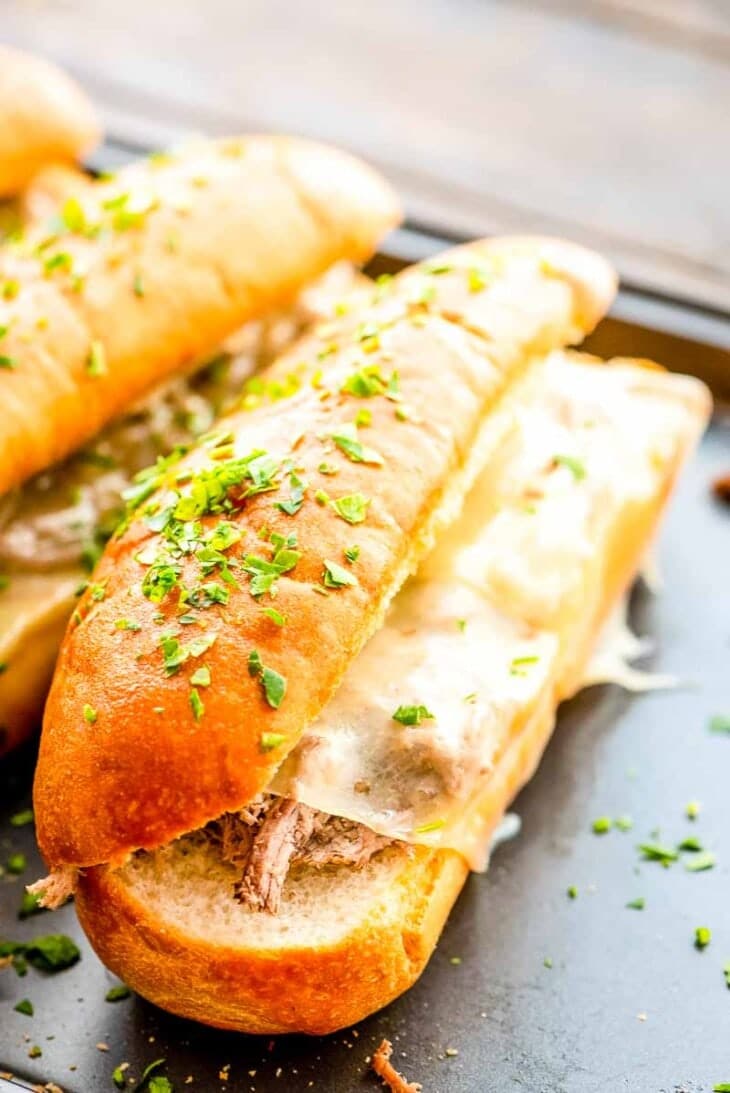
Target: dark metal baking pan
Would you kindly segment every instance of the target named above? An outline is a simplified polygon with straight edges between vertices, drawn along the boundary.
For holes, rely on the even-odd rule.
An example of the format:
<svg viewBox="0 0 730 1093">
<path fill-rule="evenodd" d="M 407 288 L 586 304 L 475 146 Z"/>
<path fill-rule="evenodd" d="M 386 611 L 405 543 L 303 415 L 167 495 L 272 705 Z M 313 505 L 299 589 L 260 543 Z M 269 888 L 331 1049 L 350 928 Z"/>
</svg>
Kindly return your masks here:
<svg viewBox="0 0 730 1093">
<path fill-rule="evenodd" d="M 66 932 L 78 941 L 83 957 L 73 968 L 53 976 L 32 970 L 22 979 L 8 969 L 0 975 L 0 1068 L 20 1077 L 0 1080 L 2 1092 L 51 1081 L 70 1093 L 113 1090 L 112 1069 L 126 1061 L 128 1079 L 158 1058 L 177 1093 L 188 1088 L 206 1093 L 342 1093 L 379 1088 L 365 1061 L 384 1036 L 394 1041 L 396 1064 L 428 1093 L 708 1093 L 716 1082 L 730 1082 L 730 994 L 722 969 L 730 959 L 730 831 L 728 801 L 730 737 L 707 731 L 710 716 L 730 712 L 730 512 L 710 497 L 712 477 L 730 469 L 730 423 L 718 414 L 682 482 L 670 512 L 659 553 L 664 590 L 655 597 L 639 586 L 633 597 L 633 625 L 657 643 L 651 666 L 679 676 L 680 688 L 634 697 L 613 686 L 591 687 L 561 709 L 558 727 L 537 775 L 513 805 L 522 820 L 522 834 L 496 851 L 488 874 L 469 878 L 424 976 L 409 993 L 356 1028 L 327 1038 L 256 1038 L 218 1032 L 169 1016 L 136 996 L 113 1004 L 103 1000 L 114 979 L 97 961 L 77 926 L 73 908 L 18 921 L 22 884 L 42 870 L 30 826 L 11 827 L 9 817 L 29 805 L 33 757 L 29 751 L 0 767 L 0 859 L 22 851 L 29 861 L 23 877 L 0 877 L 0 937 L 23 940 L 51 932 Z M 627 292 L 590 342 L 595 351 L 648 354 L 706 379 L 720 396 L 728 396 L 729 356 L 721 350 L 729 329 L 727 318 Z M 718 855 L 715 869 L 698 873 L 641 861 L 637 846 L 652 834 L 672 843 L 694 834 Z M 399 232 L 379 264 L 388 268 L 442 246 L 441 239 Z M 633 829 L 599 836 L 591 831 L 596 816 L 632 816 Z M 710 926 L 713 940 L 703 952 L 693 946 L 696 926 Z M 690 799 L 702 802 L 700 816 L 692 823 L 683 813 Z M 33 1002 L 33 1018 L 14 1011 L 23 997 Z M 643 911 L 626 908 L 638 896 L 646 901 Z M 662 330 L 654 324 L 662 313 L 671 319 Z"/>
</svg>

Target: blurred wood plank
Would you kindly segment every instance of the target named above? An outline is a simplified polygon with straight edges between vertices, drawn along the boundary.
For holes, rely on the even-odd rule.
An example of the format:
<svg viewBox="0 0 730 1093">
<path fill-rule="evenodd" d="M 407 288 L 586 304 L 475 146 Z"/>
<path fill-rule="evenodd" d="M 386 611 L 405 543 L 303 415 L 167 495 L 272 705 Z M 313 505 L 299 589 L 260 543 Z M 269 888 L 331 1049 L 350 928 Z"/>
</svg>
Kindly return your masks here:
<svg viewBox="0 0 730 1093">
<path fill-rule="evenodd" d="M 247 129 L 282 129 L 316 136 L 349 147 L 381 166 L 399 187 L 413 219 L 461 234 L 516 229 L 560 232 L 602 247 L 631 282 L 723 310 L 730 309 L 730 6 L 723 0 L 416 0 L 327 3 L 323 0 L 124 0 L 4 0 L 2 38 L 51 55 L 79 74 L 99 102 L 111 132 L 144 144 L 164 142 L 192 131 L 220 132 Z"/>
</svg>

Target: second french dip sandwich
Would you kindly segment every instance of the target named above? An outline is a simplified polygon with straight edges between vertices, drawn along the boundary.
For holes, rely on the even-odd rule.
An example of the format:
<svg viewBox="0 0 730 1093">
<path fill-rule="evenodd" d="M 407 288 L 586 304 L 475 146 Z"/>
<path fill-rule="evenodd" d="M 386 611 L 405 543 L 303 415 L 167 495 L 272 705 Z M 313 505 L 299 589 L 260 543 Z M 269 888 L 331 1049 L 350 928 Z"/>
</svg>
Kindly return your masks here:
<svg viewBox="0 0 730 1093">
<path fill-rule="evenodd" d="M 397 201 L 384 180 L 359 161 L 324 146 L 288 138 L 263 136 L 199 144 L 122 169 L 114 178 L 94 183 L 59 168 L 42 173 L 27 193 L 27 231 L 0 250 L 0 391 L 4 403 L 0 434 L 0 754 L 24 736 L 39 716 L 61 634 L 73 607 L 73 597 L 114 524 L 121 493 L 137 470 L 176 444 L 184 444 L 209 426 L 220 384 L 221 342 L 246 324 L 292 306 L 296 294 L 340 260 L 363 262 L 399 216 Z M 215 357 L 220 365 L 202 381 L 185 379 Z"/>
<path fill-rule="evenodd" d="M 510 397 L 531 372 L 537 355 L 579 340 L 598 321 L 614 294 L 614 275 L 600 258 L 566 243 L 526 239 L 473 244 L 399 276 L 371 302 L 351 310 L 293 351 L 309 380 L 291 399 L 226 419 L 188 456 L 163 460 L 138 478 L 125 527 L 111 542 L 67 634 L 47 707 L 35 792 L 37 836 L 53 876 L 40 884 L 50 904 L 76 889 L 83 922 L 101 953 L 130 984 L 179 1013 L 247 1031 L 326 1031 L 363 1015 L 404 989 L 419 973 L 467 870 L 461 852 L 395 849 L 377 825 L 348 824 L 348 810 L 329 817 L 345 841 L 360 844 L 362 866 L 373 856 L 384 867 L 368 890 L 376 902 L 387 888 L 393 918 L 381 924 L 401 937 L 400 959 L 389 941 L 381 951 L 371 913 L 333 946 L 327 945 L 328 901 L 351 903 L 351 852 L 336 876 L 326 870 L 319 916 L 301 894 L 310 932 L 303 928 L 293 948 L 265 926 L 262 951 L 241 961 L 220 931 L 221 959 L 233 962 L 201 984 L 198 957 L 212 967 L 217 958 L 164 925 L 149 954 L 128 913 L 133 902 L 111 891 L 142 851 L 156 852 L 226 816 L 261 815 L 277 778 L 286 778 L 286 761 L 341 692 L 368 638 L 380 628 L 391 601 L 446 525 L 453 521 L 478 473 L 496 474 L 511 428 Z M 255 939 L 281 901 L 261 843 L 256 868 L 266 884 L 250 875 L 231 885 L 225 917 Z M 299 816 L 292 797 L 282 794 L 276 807 L 283 846 L 316 834 L 308 816 Z M 435 716 L 415 691 L 387 715 L 395 730 L 416 730 Z M 531 658 L 536 644 L 553 655 L 555 639 L 515 623 L 512 659 Z M 282 990 L 282 981 L 297 973 L 312 969 L 308 1004 Z M 418 843 L 445 825 L 415 817 L 407 833 Z M 196 875 L 168 897 L 181 909 L 199 883 Z M 375 802 L 378 791 L 364 776 L 345 788 Z M 540 751 L 534 741 L 518 768 L 524 772 Z M 500 797 L 502 808 L 520 775 L 512 772 Z M 356 973 L 370 940 L 374 964 Z M 348 980 L 333 988 L 328 978 L 336 966 Z M 230 998 L 215 980 L 219 972 L 234 985 Z M 554 712 L 551 691 L 533 706 Z M 157 988 L 147 973 L 158 960 Z M 301 903 L 295 884 L 285 898 Z M 106 936 L 105 920 L 120 947 Z"/>
</svg>

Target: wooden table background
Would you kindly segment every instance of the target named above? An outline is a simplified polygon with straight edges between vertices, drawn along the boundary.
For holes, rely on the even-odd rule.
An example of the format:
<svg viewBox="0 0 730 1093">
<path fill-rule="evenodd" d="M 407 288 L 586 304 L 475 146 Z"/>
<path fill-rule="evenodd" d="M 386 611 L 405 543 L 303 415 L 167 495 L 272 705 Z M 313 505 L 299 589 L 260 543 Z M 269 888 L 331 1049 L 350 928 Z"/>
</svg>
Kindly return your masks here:
<svg viewBox="0 0 730 1093">
<path fill-rule="evenodd" d="M 317 136 L 351 148 L 381 166 L 400 189 L 412 221 L 460 233 L 535 229 L 561 232 L 604 248 L 631 283 L 727 312 L 730 307 L 730 1 L 721 0 L 351 0 L 0 0 L 0 38 L 50 55 L 76 73 L 98 101 L 111 135 L 135 143 L 163 143 L 187 133 L 277 129 Z"/>
</svg>

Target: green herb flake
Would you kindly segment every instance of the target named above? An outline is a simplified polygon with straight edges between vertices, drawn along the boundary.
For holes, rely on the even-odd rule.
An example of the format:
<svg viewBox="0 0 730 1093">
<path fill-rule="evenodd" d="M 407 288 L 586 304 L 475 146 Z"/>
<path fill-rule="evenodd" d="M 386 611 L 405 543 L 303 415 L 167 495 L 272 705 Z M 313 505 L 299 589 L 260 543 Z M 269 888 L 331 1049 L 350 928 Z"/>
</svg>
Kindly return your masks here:
<svg viewBox="0 0 730 1093">
<path fill-rule="evenodd" d="M 98 716 L 97 712 L 90 704 L 85 704 L 83 708 L 83 716 L 86 723 L 92 725 L 96 723 Z"/>
<path fill-rule="evenodd" d="M 683 840 L 678 846 L 678 850 L 681 851 L 694 853 L 703 851 L 703 847 L 699 839 L 694 836 L 689 836 Z"/>
<path fill-rule="evenodd" d="M 695 801 L 690 801 L 685 807 L 685 814 L 686 818 L 692 821 L 697 819 L 701 810 L 701 806 L 699 802 Z"/>
<path fill-rule="evenodd" d="M 544 967 L 547 969 L 553 969 L 553 960 L 549 957 L 545 957 L 543 963 Z"/>
<path fill-rule="evenodd" d="M 123 1089 L 126 1087 L 125 1070 L 128 1068 L 123 1064 L 114 1069 L 112 1073 L 112 1080 L 117 1089 Z"/>
<path fill-rule="evenodd" d="M 98 340 L 94 340 L 91 344 L 89 350 L 86 363 L 86 372 L 90 377 L 97 378 L 107 373 L 106 354 L 103 344 Z"/>
<path fill-rule="evenodd" d="M 325 587 L 338 589 L 348 586 L 354 586 L 358 584 L 357 578 L 341 566 L 325 558 L 324 565 L 323 583 Z"/>
<path fill-rule="evenodd" d="M 611 818 L 606 816 L 602 816 L 595 819 L 592 823 L 591 828 L 593 833 L 597 835 L 603 835 L 609 832 L 613 826 Z"/>
<path fill-rule="evenodd" d="M 272 606 L 269 606 L 263 609 L 262 614 L 273 622 L 277 626 L 281 627 L 285 625 L 287 621 L 287 616 L 281 613 Z"/>
<path fill-rule="evenodd" d="M 337 447 L 353 462 L 375 465 L 384 465 L 384 459 L 377 451 L 362 444 L 357 437 L 357 429 L 356 425 L 343 424 L 329 435 Z"/>
<path fill-rule="evenodd" d="M 149 1079 L 147 1088 L 149 1093 L 174 1093 L 172 1085 L 167 1077 L 159 1075 Z"/>
<path fill-rule="evenodd" d="M 15 875 L 19 875 L 23 873 L 27 866 L 27 861 L 26 856 L 22 853 L 16 853 L 9 856 L 6 862 L 6 868 L 9 873 Z"/>
<path fill-rule="evenodd" d="M 510 665 L 510 674 L 516 676 L 526 676 L 528 667 L 538 662 L 540 658 L 536 655 L 530 655 L 513 658 Z"/>
<path fill-rule="evenodd" d="M 112 987 L 106 992 L 105 1001 L 112 1003 L 124 1000 L 131 996 L 130 988 L 123 984 L 119 984 Z"/>
<path fill-rule="evenodd" d="M 453 966 L 460 966 L 462 963 L 462 958 L 458 956 L 453 956 L 449 958 L 449 963 Z"/>
<path fill-rule="evenodd" d="M 333 499 L 330 503 L 337 515 L 351 525 L 359 524 L 365 521 L 370 500 L 360 492 L 343 496 L 337 499 Z"/>
<path fill-rule="evenodd" d="M 698 926 L 695 930 L 695 937 L 694 941 L 695 947 L 699 950 L 705 949 L 710 944 L 711 938 L 711 931 L 709 927 L 703 926 Z"/>
<path fill-rule="evenodd" d="M 190 680 L 192 686 L 201 687 L 206 687 L 210 686 L 211 680 L 211 676 L 210 669 L 206 666 L 201 666 L 195 671 Z"/>
<path fill-rule="evenodd" d="M 712 1088 L 714 1093 L 730 1093 L 730 1082 L 726 1083 L 715 1083 Z"/>
<path fill-rule="evenodd" d="M 115 621 L 114 625 L 116 629 L 133 632 L 137 632 L 141 630 L 141 625 L 134 620 L 126 618 L 120 618 Z"/>
<path fill-rule="evenodd" d="M 552 458 L 555 464 L 566 468 L 571 471 L 575 480 L 580 481 L 586 477 L 586 470 L 583 462 L 576 457 L 564 454 L 557 454 Z"/>
<path fill-rule="evenodd" d="M 205 711 L 205 707 L 198 691 L 195 687 L 191 687 L 189 695 L 189 700 L 193 715 L 196 722 L 200 721 Z"/>
<path fill-rule="evenodd" d="M 644 860 L 657 862 L 668 868 L 674 862 L 678 860 L 678 853 L 674 848 L 656 843 L 642 843 L 638 848 L 643 856 Z"/>
<path fill-rule="evenodd" d="M 145 289 L 143 279 L 141 274 L 136 274 L 133 281 L 133 292 L 136 297 L 141 298 L 145 296 Z"/>
<path fill-rule="evenodd" d="M 33 892 L 24 891 L 21 898 L 21 904 L 18 913 L 18 919 L 23 920 L 37 914 L 44 912 L 46 909 L 40 906 L 40 896 Z"/>
<path fill-rule="evenodd" d="M 572 885 L 567 888 L 567 895 L 569 899 L 574 900 L 578 897 L 578 890 L 576 886 Z"/>
<path fill-rule="evenodd" d="M 260 737 L 260 747 L 263 752 L 269 752 L 284 744 L 287 738 L 284 734 L 268 732 L 263 732 Z"/>
<path fill-rule="evenodd" d="M 626 903 L 626 908 L 631 909 L 642 911 L 645 909 L 645 901 L 644 897 L 638 897 Z"/>
<path fill-rule="evenodd" d="M 287 687 L 287 682 L 285 678 L 273 669 L 268 667 L 264 667 L 262 672 L 261 679 L 265 697 L 268 704 L 274 709 L 278 709 L 285 696 Z"/>
<path fill-rule="evenodd" d="M 730 735 L 730 715 L 717 714 L 711 717 L 708 726 L 710 732 L 714 734 L 723 735 Z"/>
<path fill-rule="evenodd" d="M 81 953 L 73 940 L 65 935 L 55 934 L 37 937 L 27 944 L 10 943 L 14 952 L 24 956 L 31 965 L 39 970 L 53 972 L 64 970 L 77 962 L 81 958 Z"/>
<path fill-rule="evenodd" d="M 391 716 L 393 720 L 405 726 L 416 726 L 421 724 L 425 720 L 435 720 L 435 715 L 429 711 L 427 707 L 423 705 L 400 705 Z"/>
<path fill-rule="evenodd" d="M 614 826 L 619 830 L 623 832 L 629 832 L 633 827 L 633 821 L 631 817 L 625 814 L 624 814 L 614 819 Z"/>
<path fill-rule="evenodd" d="M 7 355 L 0 355 L 0 370 L 15 370 L 17 363 L 16 359 Z"/>
<path fill-rule="evenodd" d="M 28 1057 L 32 1059 L 38 1058 L 42 1056 L 42 1048 L 38 1045 L 33 1045 L 28 1051 Z"/>
<path fill-rule="evenodd" d="M 14 1011 L 27 1016 L 32 1017 L 34 1014 L 34 1008 L 32 1002 L 25 997 L 14 1006 Z"/>
<path fill-rule="evenodd" d="M 716 861 L 715 855 L 712 852 L 706 851 L 705 852 L 694 854 L 684 862 L 684 866 L 687 871 L 694 872 L 706 871 L 714 868 Z"/>
<path fill-rule="evenodd" d="M 32 809 L 28 808 L 12 815 L 9 822 L 14 827 L 22 827 L 33 823 L 34 817 Z"/>
</svg>

